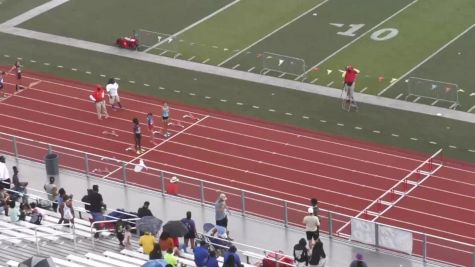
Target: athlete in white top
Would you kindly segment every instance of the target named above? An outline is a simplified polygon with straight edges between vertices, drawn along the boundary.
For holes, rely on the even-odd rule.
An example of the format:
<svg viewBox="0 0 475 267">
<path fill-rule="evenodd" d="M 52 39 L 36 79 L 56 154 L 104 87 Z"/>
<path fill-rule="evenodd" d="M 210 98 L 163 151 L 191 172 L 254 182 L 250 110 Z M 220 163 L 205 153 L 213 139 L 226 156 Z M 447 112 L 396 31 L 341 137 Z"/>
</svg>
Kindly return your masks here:
<svg viewBox="0 0 475 267">
<path fill-rule="evenodd" d="M 118 84 L 115 80 L 116 79 L 110 78 L 106 87 L 106 91 L 108 92 L 109 96 L 109 101 L 112 106 L 112 108 L 116 108 L 116 104 L 119 108 L 122 108 L 122 106 L 120 102 L 120 98 L 118 92 L 119 85 Z"/>
</svg>

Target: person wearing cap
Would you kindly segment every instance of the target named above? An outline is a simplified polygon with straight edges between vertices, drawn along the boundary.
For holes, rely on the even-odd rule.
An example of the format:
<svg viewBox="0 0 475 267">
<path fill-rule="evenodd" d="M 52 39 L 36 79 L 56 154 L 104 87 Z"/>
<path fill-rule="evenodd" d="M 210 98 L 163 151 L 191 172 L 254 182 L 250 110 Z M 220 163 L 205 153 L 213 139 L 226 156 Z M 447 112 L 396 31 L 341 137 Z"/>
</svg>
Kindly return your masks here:
<svg viewBox="0 0 475 267">
<path fill-rule="evenodd" d="M 228 222 L 227 214 L 229 214 L 230 213 L 227 206 L 226 202 L 227 198 L 225 194 L 221 192 L 215 204 L 215 213 L 216 225 L 221 226 L 225 228 L 227 228 Z"/>
<path fill-rule="evenodd" d="M 95 103 L 97 114 L 99 120 L 102 120 L 102 115 L 106 119 L 109 117 L 107 111 L 105 101 L 105 95 L 106 93 L 104 89 L 100 85 L 96 85 L 95 91 L 94 91 L 92 95 L 89 96 L 91 100 Z"/>
<path fill-rule="evenodd" d="M 344 90 L 347 94 L 347 101 L 349 101 L 351 105 L 356 106 L 353 95 L 354 95 L 355 83 L 356 78 L 357 76 L 360 72 L 359 70 L 350 65 L 349 65 L 344 69 L 346 70 L 342 73 L 342 77 L 344 80 Z"/>
<path fill-rule="evenodd" d="M 367 265 L 363 260 L 363 255 L 359 253 L 356 254 L 356 258 L 355 260 L 351 262 L 350 267 L 367 267 Z"/>
<path fill-rule="evenodd" d="M 142 207 L 138 209 L 137 216 L 140 218 L 147 216 L 153 216 L 152 212 L 150 211 L 149 206 L 150 205 L 149 201 L 145 201 Z"/>
<path fill-rule="evenodd" d="M 106 90 L 109 95 L 109 101 L 114 111 L 116 107 L 116 105 L 120 108 L 122 108 L 122 106 L 120 102 L 120 98 L 118 92 L 119 85 L 118 84 L 115 80 L 114 78 L 110 78 L 106 86 Z"/>
<path fill-rule="evenodd" d="M 305 224 L 305 228 L 307 239 L 309 246 L 310 250 L 312 248 L 313 244 L 313 240 L 317 240 L 319 236 L 319 228 L 320 224 L 319 219 L 318 217 L 314 215 L 314 211 L 313 207 L 309 207 L 307 211 L 309 213 L 303 219 L 303 223 Z"/>
<path fill-rule="evenodd" d="M 178 195 L 178 185 L 179 179 L 175 176 L 173 176 L 170 180 L 170 181 L 166 188 L 167 193 L 171 195 Z"/>
</svg>

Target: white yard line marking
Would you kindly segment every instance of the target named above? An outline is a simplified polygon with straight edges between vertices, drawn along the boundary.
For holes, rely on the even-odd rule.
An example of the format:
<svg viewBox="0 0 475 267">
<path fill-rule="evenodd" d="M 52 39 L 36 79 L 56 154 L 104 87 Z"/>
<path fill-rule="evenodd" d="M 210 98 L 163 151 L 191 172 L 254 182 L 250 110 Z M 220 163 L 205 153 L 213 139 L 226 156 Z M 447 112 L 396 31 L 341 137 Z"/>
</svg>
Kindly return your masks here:
<svg viewBox="0 0 475 267">
<path fill-rule="evenodd" d="M 160 56 L 168 52 L 168 50 L 165 50 L 159 54 Z"/>
<path fill-rule="evenodd" d="M 327 86 L 331 86 L 334 82 L 335 81 L 332 81 L 328 83 Z"/>
<path fill-rule="evenodd" d="M 145 87 L 149 87 L 150 85 L 145 83 L 143 84 Z"/>
<path fill-rule="evenodd" d="M 390 84 L 380 92 L 376 95 L 380 96 L 388 90 L 395 84 L 403 78 L 410 74 L 411 73 L 436 55 L 443 50 L 462 36 L 469 31 L 474 27 L 475 27 L 475 24 L 472 24 L 472 25 L 448 42 L 426 58 L 418 64 L 399 77 L 396 81 Z"/>
<path fill-rule="evenodd" d="M 342 123 L 337 123 L 338 126 L 343 127 L 345 125 Z"/>
<path fill-rule="evenodd" d="M 206 96 L 203 98 L 207 99 L 211 99 L 211 97 L 210 96 Z"/>
<path fill-rule="evenodd" d="M 415 98 L 412 102 L 414 103 L 418 101 L 418 99 L 419 101 L 421 97 L 419 97 Z"/>
<path fill-rule="evenodd" d="M 42 14 L 63 4 L 69 1 L 70 0 L 51 0 L 41 5 L 31 9 L 7 21 L 2 24 L 3 26 L 14 27 Z"/>
<path fill-rule="evenodd" d="M 474 109 L 475 111 L 475 105 L 474 105 L 469 109 L 466 111 L 469 112 L 469 113 L 473 111 Z"/>
<path fill-rule="evenodd" d="M 382 132 L 378 130 L 373 130 L 372 132 L 376 134 L 380 134 Z"/>
<path fill-rule="evenodd" d="M 211 58 L 208 58 L 202 62 L 203 64 L 207 63 L 210 59 Z"/>
<path fill-rule="evenodd" d="M 365 92 L 368 88 L 369 87 L 365 87 L 359 92 L 361 93 Z"/>
<path fill-rule="evenodd" d="M 401 93 L 394 99 L 398 99 L 404 95 L 405 94 Z"/>
<path fill-rule="evenodd" d="M 419 0 L 414 0 L 414 1 L 410 3 L 390 16 L 373 27 L 359 36 L 354 39 L 353 40 L 334 52 L 310 68 L 305 72 L 296 78 L 295 80 L 297 80 L 304 76 L 309 72 L 315 68 L 321 65 L 329 59 L 331 58 L 346 48 L 365 36 L 371 32 L 372 32 L 377 28 L 386 22 L 399 14 L 417 2 Z"/>
<path fill-rule="evenodd" d="M 318 82 L 318 78 L 316 78 L 312 80 L 311 83 L 314 84 L 317 80 Z"/>
<path fill-rule="evenodd" d="M 430 104 L 433 106 L 439 101 L 438 99 L 436 100 Z"/>
<path fill-rule="evenodd" d="M 242 49 L 238 52 L 218 64 L 218 66 L 222 66 L 222 65 L 236 57 L 242 53 L 242 52 L 247 50 L 275 33 L 279 31 L 300 18 L 311 12 L 315 9 L 329 1 L 330 0 L 325 0 L 306 11 L 300 15 L 287 22 L 281 26 L 269 33 L 253 43 L 246 47 Z"/>
<path fill-rule="evenodd" d="M 240 66 L 240 64 L 236 64 L 236 65 L 231 68 L 234 69 L 235 69 Z"/>
<path fill-rule="evenodd" d="M 204 17 L 197 21 L 193 23 L 179 31 L 171 35 L 172 36 L 175 38 L 177 38 L 177 36 L 190 29 L 207 20 L 221 12 L 227 9 L 240 1 L 241 0 L 236 0 L 219 9 L 205 17 Z M 145 50 L 143 51 L 146 52 L 147 52 L 156 47 L 167 41 L 166 39 L 156 44 Z"/>
<path fill-rule="evenodd" d="M 395 133 L 391 134 L 391 136 L 395 137 L 399 137 L 399 135 L 397 134 L 393 134 Z"/>
<path fill-rule="evenodd" d="M 267 70 L 261 74 L 265 75 L 270 72 L 270 70 Z"/>
<path fill-rule="evenodd" d="M 292 116 L 294 114 L 287 112 L 286 111 L 285 115 L 290 116 Z"/>
<path fill-rule="evenodd" d="M 276 112 L 276 110 L 274 109 L 268 109 L 269 112 Z"/>
<path fill-rule="evenodd" d="M 357 126 L 355 126 L 354 129 L 358 130 L 362 130 L 364 128 Z"/>
<path fill-rule="evenodd" d="M 302 116 L 303 119 L 310 119 L 310 117 L 303 115 L 305 116 Z"/>
<path fill-rule="evenodd" d="M 242 106 L 244 104 L 240 102 L 237 102 L 236 105 L 238 105 Z"/>
<path fill-rule="evenodd" d="M 253 105 L 252 108 L 257 109 L 259 109 L 261 107 Z"/>
<path fill-rule="evenodd" d="M 457 147 L 452 145 L 449 145 L 449 148 L 454 149 L 458 148 Z"/>
<path fill-rule="evenodd" d="M 278 77 L 280 78 L 286 75 L 285 71 L 284 73 L 280 74 Z"/>
<path fill-rule="evenodd" d="M 249 72 L 250 72 L 255 69 L 255 67 L 251 67 L 251 68 L 246 71 Z"/>
<path fill-rule="evenodd" d="M 189 61 L 193 60 L 196 56 L 193 56 L 187 59 Z"/>
</svg>

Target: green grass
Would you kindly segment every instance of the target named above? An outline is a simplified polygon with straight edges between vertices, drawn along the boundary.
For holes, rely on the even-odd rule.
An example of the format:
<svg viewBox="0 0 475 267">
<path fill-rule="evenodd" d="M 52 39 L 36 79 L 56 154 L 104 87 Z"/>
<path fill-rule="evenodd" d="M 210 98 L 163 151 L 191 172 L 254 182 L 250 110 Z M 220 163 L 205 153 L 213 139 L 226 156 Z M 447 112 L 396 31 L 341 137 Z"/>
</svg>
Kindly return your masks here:
<svg viewBox="0 0 475 267">
<path fill-rule="evenodd" d="M 475 87 L 473 81 L 473 77 L 466 72 L 475 69 L 475 60 L 470 60 L 475 58 L 475 50 L 473 46 L 475 42 L 475 28 L 472 29 L 435 56 L 415 70 L 407 75 L 407 77 L 418 77 L 438 80 L 458 84 L 465 92 L 459 92 L 459 98 L 462 106 L 457 109 L 467 111 L 475 105 L 475 96 L 470 94 L 475 93 Z M 394 97 L 401 93 L 406 94 L 407 88 L 404 77 L 383 95 L 389 97 Z M 440 103 L 439 105 L 449 106 L 451 104 L 445 103 Z M 470 112 L 475 114 L 475 109 Z"/>
<path fill-rule="evenodd" d="M 229 3 L 231 0 L 198 0 L 142 0 L 138 1 L 122 0 L 72 0 L 50 11 L 21 24 L 19 27 L 70 37 L 106 44 L 113 44 L 118 37 L 132 34 L 133 30 L 144 29 L 170 34 L 174 33 L 210 14 Z"/>
<path fill-rule="evenodd" d="M 48 2 L 48 0 L 2 0 L 0 6 L 0 22 L 2 23 L 23 13 L 28 10 L 32 8 Z"/>
<path fill-rule="evenodd" d="M 218 64 L 234 54 L 238 50 L 242 50 L 267 34 L 278 28 L 294 18 L 322 2 L 323 0 L 241 0 L 241 1 L 207 21 L 186 32 L 178 37 L 184 41 L 180 47 L 179 50 L 185 59 L 195 56 L 195 61 L 202 61 L 209 58 L 209 64 Z"/>
<path fill-rule="evenodd" d="M 339 1 L 329 1 L 286 27 L 265 39 L 249 49 L 252 53 L 244 53 L 227 63 L 225 66 L 230 67 L 240 64 L 239 69 L 246 70 L 254 66 L 258 72 L 262 65 L 256 55 L 266 52 L 270 52 L 304 59 L 308 66 L 313 66 L 355 38 L 355 37 L 341 35 L 336 33 L 346 31 L 349 24 L 366 24 L 356 33 L 361 33 L 373 27 L 408 4 L 410 0 L 395 1 L 393 0 L 381 0 L 377 1 L 369 0 L 362 0 L 358 1 L 350 0 L 341 0 Z M 345 25 L 340 28 L 329 24 L 332 23 L 340 23 Z M 377 10 L 377 12 L 368 12 L 368 10 Z"/>
<path fill-rule="evenodd" d="M 376 94 L 389 85 L 392 78 L 398 78 L 466 29 L 475 22 L 474 12 L 475 2 L 471 0 L 441 1 L 437 0 L 420 0 L 410 8 L 382 25 L 378 28 L 394 28 L 399 30 L 399 34 L 395 38 L 385 41 L 374 41 L 369 36 L 365 36 L 322 65 L 321 69 L 338 69 L 350 63 L 357 66 L 362 72 L 357 84 L 361 88 L 367 87 L 367 93 Z M 310 78 L 319 77 L 319 83 L 326 84 L 331 81 L 342 81 L 338 72 L 327 76 L 324 72 L 314 73 Z M 377 78 L 384 77 L 382 81 Z"/>
<path fill-rule="evenodd" d="M 10 65 L 13 57 L 22 57 L 26 72 L 32 70 L 50 73 L 62 77 L 94 83 L 106 81 L 99 74 L 121 78 L 121 87 L 128 91 L 199 106 L 213 110 L 230 112 L 244 116 L 256 117 L 264 120 L 296 126 L 342 136 L 430 153 L 442 146 L 455 145 L 457 149 L 449 149 L 446 154 L 450 157 L 475 162 L 475 153 L 468 152 L 468 148 L 475 149 L 475 142 L 472 137 L 475 130 L 475 125 L 441 118 L 368 105 L 364 105 L 359 113 L 341 111 L 338 100 L 312 94 L 211 75 L 148 63 L 128 59 L 54 44 L 0 34 L 3 55 L 0 55 L 0 63 Z M 127 84 L 127 80 L 134 80 L 136 84 Z M 411 141 L 409 137 L 416 137 L 419 141 Z M 140 86 L 145 83 L 153 85 L 149 87 Z M 286 116 L 284 112 L 290 112 L 294 116 Z M 437 145 L 432 145 L 428 141 L 436 141 Z M 163 86 L 166 90 L 158 90 L 159 86 Z M 57 68 L 56 65 L 63 65 L 63 69 Z M 310 119 L 305 119 L 301 117 L 309 115 Z M 74 67 L 79 71 L 70 71 Z M 241 101 L 244 105 L 235 105 Z M 268 112 L 273 108 L 277 112 Z M 37 63 L 30 63 L 33 58 Z M 253 105 L 261 107 L 256 110 Z M 85 74 L 88 70 L 93 74 Z M 227 102 L 219 101 L 226 98 Z M 354 129 L 361 126 L 362 130 Z M 399 137 L 391 136 L 398 133 Z M 5 53 L 11 57 L 5 58 Z M 50 66 L 44 66 L 45 61 Z M 196 94 L 191 97 L 189 93 Z M 345 125 L 340 127 L 337 123 Z"/>
</svg>

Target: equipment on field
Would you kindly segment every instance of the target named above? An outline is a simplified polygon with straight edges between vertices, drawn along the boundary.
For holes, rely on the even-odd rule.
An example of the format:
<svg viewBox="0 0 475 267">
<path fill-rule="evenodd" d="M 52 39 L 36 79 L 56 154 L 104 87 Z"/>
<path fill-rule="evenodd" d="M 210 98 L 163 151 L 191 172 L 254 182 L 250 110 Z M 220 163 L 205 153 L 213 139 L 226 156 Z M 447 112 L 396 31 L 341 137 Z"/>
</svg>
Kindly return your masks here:
<svg viewBox="0 0 475 267">
<path fill-rule="evenodd" d="M 120 47 L 121 48 L 129 49 L 133 50 L 137 50 L 139 46 L 139 40 L 134 36 L 130 37 L 121 37 L 116 40 L 116 45 Z"/>
<path fill-rule="evenodd" d="M 416 99 L 423 98 L 434 100 L 430 105 L 435 105 L 437 102 L 442 101 L 447 102 L 452 105 L 448 108 L 455 109 L 460 106 L 459 97 L 459 88 L 457 84 L 449 83 L 441 81 L 437 81 L 415 77 L 411 77 L 406 80 L 408 87 L 407 94 L 405 99 L 409 101 L 412 97 L 416 102 Z"/>
<path fill-rule="evenodd" d="M 262 59 L 262 68 L 260 74 L 266 75 L 270 72 L 276 72 L 281 74 L 279 77 L 286 75 L 289 75 L 299 77 L 306 72 L 306 65 L 304 59 L 283 55 L 268 52 L 264 52 L 261 57 Z"/>
<path fill-rule="evenodd" d="M 178 45 L 179 41 L 175 36 L 168 34 L 142 29 L 136 30 L 136 35 L 139 42 L 138 50 L 140 51 L 151 52 L 155 54 L 177 58 L 180 54 L 178 51 Z"/>
</svg>

